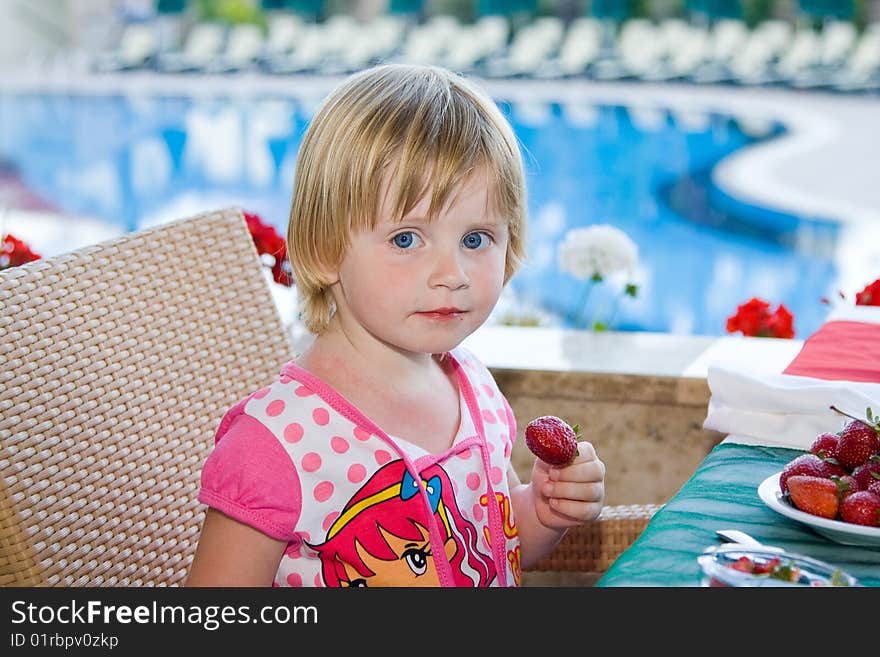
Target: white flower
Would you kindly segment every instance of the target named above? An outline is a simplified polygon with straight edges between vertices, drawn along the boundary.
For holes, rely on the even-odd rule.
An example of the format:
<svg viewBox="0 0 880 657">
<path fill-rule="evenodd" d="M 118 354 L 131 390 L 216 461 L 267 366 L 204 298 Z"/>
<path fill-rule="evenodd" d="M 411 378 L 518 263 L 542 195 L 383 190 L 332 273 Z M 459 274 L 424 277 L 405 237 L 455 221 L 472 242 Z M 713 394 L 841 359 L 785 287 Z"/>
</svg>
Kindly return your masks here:
<svg viewBox="0 0 880 657">
<path fill-rule="evenodd" d="M 507 326 L 555 326 L 559 324 L 559 318 L 534 304 L 526 302 L 519 297 L 510 285 L 506 285 L 503 289 L 499 300 L 487 320 L 487 324 Z"/>
<path fill-rule="evenodd" d="M 558 248 L 559 266 L 561 270 L 570 274 L 578 279 L 584 280 L 596 277 L 603 279 L 616 272 L 624 271 L 631 274 L 638 264 L 638 250 L 636 244 L 622 231 L 610 225 L 603 224 L 573 229 L 566 233 Z"/>
</svg>

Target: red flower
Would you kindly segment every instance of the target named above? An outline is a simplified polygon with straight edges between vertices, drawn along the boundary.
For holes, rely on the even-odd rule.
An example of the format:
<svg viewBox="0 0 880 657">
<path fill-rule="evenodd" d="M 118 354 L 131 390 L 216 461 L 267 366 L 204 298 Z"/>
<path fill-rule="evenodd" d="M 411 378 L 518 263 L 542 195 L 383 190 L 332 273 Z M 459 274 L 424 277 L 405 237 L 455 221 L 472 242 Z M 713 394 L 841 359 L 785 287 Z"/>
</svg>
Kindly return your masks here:
<svg viewBox="0 0 880 657">
<path fill-rule="evenodd" d="M 856 305 L 880 306 L 880 279 L 878 279 L 868 285 L 860 292 L 856 294 Z"/>
<path fill-rule="evenodd" d="M 769 304 L 757 298 L 753 298 L 745 304 L 738 305 L 736 314 L 727 318 L 727 331 L 731 333 L 739 331 L 748 336 L 757 336 L 761 327 L 762 319 L 768 314 L 769 308 Z"/>
<path fill-rule="evenodd" d="M 243 214 L 259 255 L 270 255 L 274 260 L 271 269 L 275 282 L 289 287 L 293 285 L 292 271 L 288 257 L 285 239 L 279 235 L 274 227 L 264 223 L 257 214 L 245 212 Z"/>
<path fill-rule="evenodd" d="M 738 306 L 736 314 L 727 318 L 726 328 L 729 333 L 740 331 L 744 336 L 762 337 L 793 338 L 795 334 L 793 327 L 793 316 L 784 305 L 780 304 L 774 312 L 770 313 L 770 304 L 758 298 L 753 298 L 747 302 Z"/>
<path fill-rule="evenodd" d="M 787 308 L 781 303 L 775 312 L 765 319 L 764 325 L 767 337 L 788 338 L 793 338 L 795 334 L 793 326 L 793 316 Z"/>
<path fill-rule="evenodd" d="M 0 270 L 19 265 L 40 259 L 41 256 L 33 252 L 28 244 L 7 233 L 3 238 L 2 243 L 0 243 Z"/>
</svg>

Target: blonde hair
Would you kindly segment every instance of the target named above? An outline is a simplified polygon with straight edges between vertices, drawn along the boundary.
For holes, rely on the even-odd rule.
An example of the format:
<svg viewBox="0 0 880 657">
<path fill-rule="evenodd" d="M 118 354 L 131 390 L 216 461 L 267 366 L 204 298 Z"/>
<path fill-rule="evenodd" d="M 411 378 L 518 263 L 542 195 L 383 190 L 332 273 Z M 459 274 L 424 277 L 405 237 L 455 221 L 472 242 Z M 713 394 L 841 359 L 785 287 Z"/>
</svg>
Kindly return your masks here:
<svg viewBox="0 0 880 657">
<path fill-rule="evenodd" d="M 525 257 L 526 191 L 522 159 L 513 130 L 491 98 L 464 78 L 439 67 L 395 64 L 375 67 L 356 73 L 330 93 L 310 123 L 298 152 L 288 230 L 288 250 L 299 295 L 303 321 L 313 334 L 325 330 L 334 311 L 333 297 L 320 272 L 334 271 L 342 261 L 352 233 L 375 227 L 382 201 L 382 180 L 390 180 L 389 203 L 397 219 L 401 219 L 430 193 L 429 219 L 434 218 L 473 171 L 483 166 L 489 180 L 491 209 L 508 222 L 509 235 L 504 283 L 508 281 Z"/>
</svg>

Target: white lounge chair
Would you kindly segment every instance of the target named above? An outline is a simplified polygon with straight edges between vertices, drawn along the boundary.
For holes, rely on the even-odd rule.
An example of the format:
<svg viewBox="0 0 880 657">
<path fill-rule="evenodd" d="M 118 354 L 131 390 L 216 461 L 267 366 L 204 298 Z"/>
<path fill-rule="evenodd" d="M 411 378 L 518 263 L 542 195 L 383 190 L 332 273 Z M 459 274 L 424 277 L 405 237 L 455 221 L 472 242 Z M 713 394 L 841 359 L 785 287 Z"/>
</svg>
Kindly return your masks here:
<svg viewBox="0 0 880 657">
<path fill-rule="evenodd" d="M 146 67 L 157 52 L 159 43 L 156 26 L 149 22 L 131 23 L 124 27 L 115 50 L 99 54 L 94 59 L 93 66 L 96 70 L 105 71 L 126 70 Z"/>
<path fill-rule="evenodd" d="M 439 15 L 429 19 L 424 23 L 411 28 L 404 39 L 401 51 L 397 59 L 402 62 L 421 64 L 441 64 L 445 63 L 450 46 L 462 29 L 462 24 L 455 17 Z"/>
<path fill-rule="evenodd" d="M 346 14 L 335 14 L 323 22 L 305 23 L 298 32 L 292 51 L 286 54 L 273 57 L 267 61 L 269 70 L 275 73 L 315 72 L 325 74 L 338 74 L 349 70 L 353 64 L 348 63 L 349 59 L 356 61 L 356 66 L 369 55 L 364 54 L 367 49 L 363 41 L 361 32 L 362 26 L 353 16 Z"/>
<path fill-rule="evenodd" d="M 405 32 L 404 20 L 397 16 L 379 16 L 363 24 L 359 24 L 350 41 L 339 55 L 342 68 L 347 71 L 354 71 L 386 60 L 398 52 L 401 46 Z"/>
<path fill-rule="evenodd" d="M 708 62 L 711 61 L 712 51 L 712 44 L 709 30 L 703 27 L 689 26 L 674 40 L 667 38 L 666 44 L 667 58 L 666 76 L 670 79 L 690 78 Z"/>
<path fill-rule="evenodd" d="M 617 51 L 620 62 L 628 75 L 640 78 L 652 77 L 658 79 L 665 66 L 666 45 L 659 27 L 645 19 L 633 19 L 628 21 L 623 25 L 617 45 Z"/>
<path fill-rule="evenodd" d="M 865 30 L 853 49 L 852 53 L 845 61 L 835 76 L 836 80 L 832 86 L 840 91 L 866 91 L 880 89 L 880 22 L 874 28 L 870 27 Z"/>
<path fill-rule="evenodd" d="M 497 15 L 488 15 L 480 18 L 471 24 L 462 25 L 458 31 L 451 35 L 446 54 L 445 65 L 453 70 L 466 71 L 477 69 L 489 59 L 501 57 L 506 50 L 510 31 L 508 22 L 504 17 Z"/>
<path fill-rule="evenodd" d="M 806 74 L 820 62 L 821 46 L 821 40 L 818 34 L 811 29 L 807 28 L 796 31 L 788 48 L 783 51 L 776 66 L 776 71 L 781 81 L 788 83 L 794 83 L 797 79 Z"/>
<path fill-rule="evenodd" d="M 585 17 L 578 17 L 569 26 L 559 50 L 558 64 L 560 72 L 564 75 L 577 75 L 585 73 L 590 64 L 596 61 L 601 53 L 602 39 L 602 26 L 597 19 Z"/>
<path fill-rule="evenodd" d="M 787 23 L 780 20 L 769 20 L 761 23 L 750 32 L 748 39 L 742 48 L 735 54 L 730 63 L 730 68 L 734 81 L 743 84 L 767 84 L 775 81 L 779 78 L 774 67 L 779 59 L 790 47 L 792 36 L 792 27 Z"/>
<path fill-rule="evenodd" d="M 820 63 L 825 66 L 840 66 L 852 53 L 858 40 L 856 28 L 852 22 L 846 21 L 830 21 L 824 25 L 821 36 L 821 42 Z"/>
<path fill-rule="evenodd" d="M 821 33 L 817 35 L 818 41 L 812 61 L 790 78 L 789 83 L 793 86 L 801 88 L 827 88 L 838 83 L 838 75 L 846 63 L 848 57 L 853 53 L 857 40 L 855 25 L 847 21 L 830 20 L 824 23 Z"/>
<path fill-rule="evenodd" d="M 565 30 L 562 20 L 557 17 L 541 17 L 519 29 L 513 35 L 507 56 L 494 73 L 506 75 L 532 75 L 541 70 L 553 58 L 557 56 L 560 48 Z"/>
<path fill-rule="evenodd" d="M 745 46 L 749 38 L 749 31 L 745 22 L 738 19 L 720 19 L 709 28 L 706 47 L 705 60 L 694 69 L 688 76 L 694 82 L 716 83 L 730 81 L 732 77 L 730 66 L 733 59 Z"/>
<path fill-rule="evenodd" d="M 269 59 L 291 55 L 297 43 L 305 28 L 305 21 L 295 14 L 284 13 L 270 16 L 267 21 L 268 26 L 264 54 L 264 58 Z"/>
<path fill-rule="evenodd" d="M 297 37 L 291 50 L 283 53 L 267 56 L 265 63 L 268 70 L 273 73 L 285 74 L 309 71 L 317 69 L 321 64 L 325 54 L 324 45 L 324 29 L 320 24 L 312 23 L 307 23 L 297 33 Z"/>
<path fill-rule="evenodd" d="M 211 71 L 238 71 L 254 69 L 258 67 L 262 58 L 265 44 L 265 38 L 262 30 L 257 24 L 239 24 L 230 28 L 225 48 L 219 57 L 209 64 L 206 70 Z"/>
<path fill-rule="evenodd" d="M 193 26 L 186 35 L 181 51 L 159 52 L 158 65 L 160 70 L 167 72 L 180 72 L 204 70 L 210 67 L 212 63 L 221 58 L 226 39 L 227 29 L 223 24 L 215 22 L 203 22 Z"/>
</svg>

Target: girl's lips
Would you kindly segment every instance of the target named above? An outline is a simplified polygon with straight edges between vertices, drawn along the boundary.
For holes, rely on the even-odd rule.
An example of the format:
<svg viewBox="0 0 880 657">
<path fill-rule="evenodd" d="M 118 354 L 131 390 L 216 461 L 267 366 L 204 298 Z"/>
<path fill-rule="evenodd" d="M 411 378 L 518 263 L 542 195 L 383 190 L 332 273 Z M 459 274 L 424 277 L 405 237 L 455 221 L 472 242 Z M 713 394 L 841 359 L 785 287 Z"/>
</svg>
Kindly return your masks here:
<svg viewBox="0 0 880 657">
<path fill-rule="evenodd" d="M 457 308 L 439 308 L 428 311 L 423 311 L 416 313 L 419 315 L 431 319 L 443 320 L 446 319 L 454 319 L 463 315 L 466 312 Z"/>
</svg>

